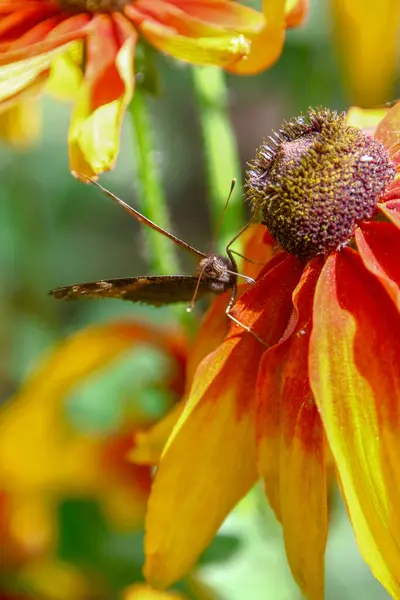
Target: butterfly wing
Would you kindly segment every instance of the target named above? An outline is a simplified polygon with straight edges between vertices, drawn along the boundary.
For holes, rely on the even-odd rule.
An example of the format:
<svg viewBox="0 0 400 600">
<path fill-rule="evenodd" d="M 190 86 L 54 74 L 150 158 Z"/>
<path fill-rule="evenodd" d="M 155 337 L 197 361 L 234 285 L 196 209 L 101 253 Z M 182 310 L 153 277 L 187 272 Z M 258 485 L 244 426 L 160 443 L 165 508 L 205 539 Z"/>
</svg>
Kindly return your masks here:
<svg viewBox="0 0 400 600">
<path fill-rule="evenodd" d="M 50 290 L 49 294 L 58 299 L 73 300 L 83 298 L 115 298 L 157 306 L 181 302 L 191 302 L 199 277 L 191 276 L 151 276 L 147 277 L 139 277 L 103 280 L 71 285 Z M 197 296 L 202 296 L 209 291 L 204 281 L 200 281 Z"/>
</svg>

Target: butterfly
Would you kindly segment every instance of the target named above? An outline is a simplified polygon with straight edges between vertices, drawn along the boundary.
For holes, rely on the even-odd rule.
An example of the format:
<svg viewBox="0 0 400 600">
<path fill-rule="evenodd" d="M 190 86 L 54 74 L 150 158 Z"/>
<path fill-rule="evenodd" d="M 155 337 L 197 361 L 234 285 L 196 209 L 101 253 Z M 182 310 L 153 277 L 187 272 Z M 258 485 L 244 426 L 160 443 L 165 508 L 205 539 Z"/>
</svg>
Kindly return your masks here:
<svg viewBox="0 0 400 600">
<path fill-rule="evenodd" d="M 228 313 L 233 305 L 236 295 L 237 277 L 242 277 L 249 283 L 254 283 L 253 279 L 239 273 L 233 253 L 230 247 L 248 225 L 241 230 L 226 247 L 226 257 L 216 254 L 205 254 L 153 222 L 96 181 L 86 178 L 90 182 L 97 186 L 100 190 L 112 199 L 140 222 L 170 239 L 175 243 L 198 258 L 197 275 L 191 276 L 180 275 L 160 276 L 143 276 L 102 280 L 75 284 L 53 289 L 48 293 L 58 299 L 74 300 L 84 298 L 115 298 L 158 306 L 181 302 L 190 302 L 189 311 L 195 300 L 210 292 L 220 294 L 231 288 L 232 294 L 227 306 L 227 314 L 231 319 L 237 321 Z M 234 179 L 225 207 L 226 209 L 235 184 Z"/>
</svg>

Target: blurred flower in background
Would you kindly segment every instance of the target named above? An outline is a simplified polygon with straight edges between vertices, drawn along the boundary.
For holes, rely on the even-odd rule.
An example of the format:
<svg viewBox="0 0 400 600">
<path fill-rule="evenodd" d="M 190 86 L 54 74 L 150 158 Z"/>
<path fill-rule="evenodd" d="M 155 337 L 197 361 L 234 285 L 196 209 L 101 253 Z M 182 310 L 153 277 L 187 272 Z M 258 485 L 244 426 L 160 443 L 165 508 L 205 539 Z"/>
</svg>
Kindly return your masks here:
<svg viewBox="0 0 400 600">
<path fill-rule="evenodd" d="M 47 358 L 26 382 L 22 390 L 1 408 L 0 419 L 0 505 L 2 552 L 0 575 L 0 588 L 10 592 L 24 589 L 47 598 L 76 600 L 103 597 L 107 590 L 129 574 L 128 584 L 140 575 L 140 536 L 135 538 L 133 533 L 141 531 L 146 503 L 150 487 L 150 467 L 130 464 L 125 456 L 132 447 L 135 429 L 147 426 L 152 422 L 146 413 L 126 414 L 117 430 L 110 432 L 83 431 L 70 423 L 65 408 L 65 401 L 72 389 L 94 372 L 106 366 L 135 345 L 150 344 L 166 352 L 172 361 L 171 371 L 162 383 L 163 387 L 181 395 L 183 390 L 186 347 L 179 335 L 127 322 L 88 328 L 67 340 Z M 118 544 L 129 548 L 129 562 L 114 557 Z"/>
<path fill-rule="evenodd" d="M 45 88 L 56 59 L 76 53 L 77 40 L 84 40 L 84 49 L 78 44 L 81 57 L 79 62 L 71 61 L 75 69 L 83 73 L 76 96 L 69 135 L 70 170 L 91 176 L 112 168 L 118 153 L 120 130 L 124 113 L 133 94 L 135 49 L 140 35 L 158 49 L 181 60 L 198 64 L 226 67 L 233 72 L 253 73 L 269 66 L 277 59 L 283 46 L 285 23 L 285 0 L 275 0 L 265 3 L 266 18 L 260 13 L 237 2 L 222 0 L 202 3 L 182 2 L 148 2 L 144 0 L 117 2 L 90 2 L 71 0 L 49 0 L 18 2 L 1 0 L 0 61 L 0 101 L 8 106 Z M 290 27 L 299 23 L 305 12 L 305 0 L 288 3 L 287 16 Z M 64 88 L 68 88 L 69 81 L 59 77 L 59 84 Z"/>
<path fill-rule="evenodd" d="M 378 4 L 373 0 L 331 0 L 331 4 L 333 31 L 345 84 L 348 90 L 350 103 L 365 107 L 373 107 L 386 102 L 393 97 L 395 84 L 398 80 L 400 43 L 400 3 L 396 0 L 382 0 Z"/>
<path fill-rule="evenodd" d="M 248 172 L 247 187 L 250 200 L 261 210 L 265 222 L 282 249 L 267 263 L 255 283 L 237 301 L 233 315 L 265 342 L 268 350 L 253 336 L 235 325 L 220 346 L 199 364 L 185 408 L 164 449 L 150 496 L 146 530 L 146 576 L 153 585 L 166 588 L 189 569 L 202 549 L 207 546 L 228 513 L 262 475 L 269 501 L 283 527 L 287 555 L 295 579 L 308 599 L 318 600 L 324 597 L 324 559 L 327 531 L 326 440 L 334 457 L 349 514 L 361 552 L 374 574 L 394 598 L 400 597 L 400 559 L 397 542 L 400 533 L 395 515 L 399 501 L 398 440 L 400 324 L 398 303 L 400 280 L 397 257 L 400 251 L 400 189 L 398 177 L 400 166 L 400 104 L 391 109 L 377 127 L 374 137 L 349 124 L 344 114 L 318 110 L 282 126 L 278 133 L 264 142 Z M 355 235 L 356 251 L 346 246 Z M 360 110 L 351 113 L 360 124 Z M 378 215 L 386 217 L 385 222 L 373 218 Z"/>
</svg>

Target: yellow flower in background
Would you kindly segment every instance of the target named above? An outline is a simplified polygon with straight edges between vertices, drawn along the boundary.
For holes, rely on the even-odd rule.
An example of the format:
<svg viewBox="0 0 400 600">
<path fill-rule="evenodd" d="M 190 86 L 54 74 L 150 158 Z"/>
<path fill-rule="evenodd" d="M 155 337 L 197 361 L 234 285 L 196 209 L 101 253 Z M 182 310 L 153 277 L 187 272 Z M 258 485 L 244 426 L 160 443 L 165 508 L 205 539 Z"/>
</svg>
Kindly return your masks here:
<svg viewBox="0 0 400 600">
<path fill-rule="evenodd" d="M 365 107 L 371 107 L 379 105 L 392 99 L 393 89 L 398 77 L 398 57 L 400 49 L 400 4 L 398 0 L 335 0 L 331 0 L 334 34 L 336 40 L 343 73 L 350 97 L 350 103 Z"/>
<path fill-rule="evenodd" d="M 149 466 L 132 465 L 127 459 L 127 453 L 133 448 L 135 431 L 148 425 L 143 417 L 127 418 L 124 426 L 114 433 L 92 434 L 74 429 L 64 416 L 63 405 L 68 394 L 88 376 L 106 366 L 125 352 L 141 344 L 149 344 L 165 352 L 173 360 L 173 374 L 165 379 L 164 385 L 182 394 L 186 353 L 186 346 L 179 334 L 129 322 L 123 322 L 88 328 L 66 340 L 45 359 L 15 396 L 2 406 L 0 412 L 0 508 L 1 552 L 0 577 L 2 571 L 14 573 L 18 579 L 50 598 L 74 600 L 89 598 L 86 578 L 72 566 L 57 559 L 57 513 L 60 503 L 66 498 L 94 499 L 99 502 L 107 522 L 114 531 L 141 530 L 151 482 Z M 64 595 L 56 595 L 57 586 L 64 590 Z"/>
<path fill-rule="evenodd" d="M 74 172 L 93 176 L 113 167 L 119 148 L 119 138 L 123 115 L 133 93 L 135 48 L 140 35 L 159 50 L 184 61 L 202 65 L 217 65 L 238 73 L 254 73 L 270 66 L 280 54 L 284 40 L 285 18 L 290 26 L 297 25 L 305 13 L 305 0 L 290 1 L 286 4 L 284 0 L 264 0 L 264 15 L 232 0 L 217 0 L 198 2 L 178 0 L 85 0 L 43 0 L 39 2 L 0 0 L 0 102 L 6 105 L 19 102 L 25 95 L 44 88 L 49 79 L 54 61 L 68 53 L 78 40 L 85 45 L 79 68 L 83 74 L 73 111 L 69 135 L 70 168 Z M 62 78 L 58 82 L 67 88 Z"/>
</svg>

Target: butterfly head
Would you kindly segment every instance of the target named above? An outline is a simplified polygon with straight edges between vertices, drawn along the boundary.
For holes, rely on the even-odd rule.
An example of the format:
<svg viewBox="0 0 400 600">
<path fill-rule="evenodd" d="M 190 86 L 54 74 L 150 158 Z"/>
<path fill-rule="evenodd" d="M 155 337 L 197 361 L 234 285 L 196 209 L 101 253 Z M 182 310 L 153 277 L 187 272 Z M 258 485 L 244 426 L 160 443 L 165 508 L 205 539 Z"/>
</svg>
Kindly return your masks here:
<svg viewBox="0 0 400 600">
<path fill-rule="evenodd" d="M 236 281 L 236 275 L 233 271 L 231 262 L 228 257 L 224 257 L 216 254 L 211 254 L 200 261 L 198 267 L 198 271 L 202 280 L 205 282 L 210 291 L 217 294 L 222 293 L 228 289 L 232 288 Z"/>
</svg>

